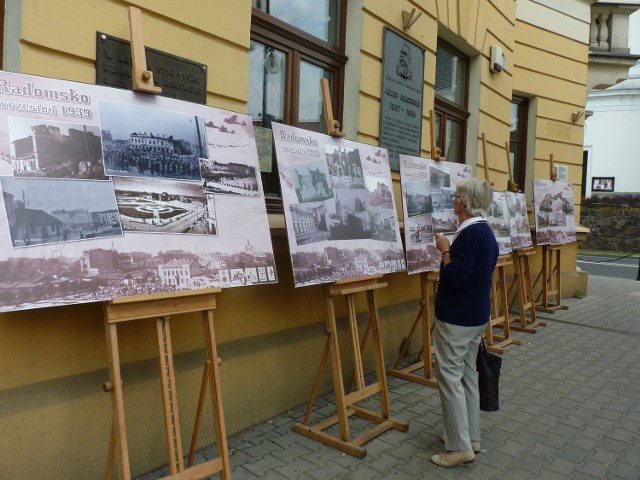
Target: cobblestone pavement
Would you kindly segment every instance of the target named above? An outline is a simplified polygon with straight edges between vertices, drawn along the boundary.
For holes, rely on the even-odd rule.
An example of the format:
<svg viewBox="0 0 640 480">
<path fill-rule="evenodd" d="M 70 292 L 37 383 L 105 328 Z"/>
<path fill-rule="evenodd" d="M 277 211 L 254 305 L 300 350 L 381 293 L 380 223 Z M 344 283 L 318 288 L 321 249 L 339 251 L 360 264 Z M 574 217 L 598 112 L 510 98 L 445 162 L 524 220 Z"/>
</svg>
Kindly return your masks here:
<svg viewBox="0 0 640 480">
<path fill-rule="evenodd" d="M 303 418 L 305 405 L 228 439 L 233 480 L 275 479 L 345 480 L 484 479 L 532 479 L 553 480 L 640 479 L 640 282 L 593 276 L 589 280 L 589 294 L 584 298 L 562 300 L 570 309 L 538 314 L 538 319 L 546 322 L 546 327 L 538 327 L 535 334 L 512 332 L 512 336 L 522 340 L 522 345 L 505 346 L 501 379 L 501 411 L 482 413 L 482 450 L 473 464 L 447 469 L 432 464 L 429 458 L 443 449 L 438 437 L 442 430 L 438 390 L 388 376 L 392 416 L 409 422 L 408 432 L 387 431 L 366 444 L 367 454 L 364 459 L 358 459 L 293 432 L 292 426 Z M 312 422 L 336 413 L 331 394 L 316 400 Z M 168 474 L 165 468 L 143 476 L 139 480 L 154 480 Z M 360 404 L 379 411 L 377 396 Z M 200 458 L 211 458 L 213 450 L 199 451 Z M 349 428 L 358 431 L 357 418 Z"/>
</svg>

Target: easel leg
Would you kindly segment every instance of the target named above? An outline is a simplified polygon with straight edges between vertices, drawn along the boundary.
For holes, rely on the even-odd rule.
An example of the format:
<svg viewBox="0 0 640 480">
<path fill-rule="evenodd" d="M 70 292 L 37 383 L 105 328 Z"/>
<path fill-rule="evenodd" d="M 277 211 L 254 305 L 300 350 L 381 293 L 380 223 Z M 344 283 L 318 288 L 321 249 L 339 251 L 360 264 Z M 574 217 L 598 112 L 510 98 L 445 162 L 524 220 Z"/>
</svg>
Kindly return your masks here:
<svg viewBox="0 0 640 480">
<path fill-rule="evenodd" d="M 193 466 L 196 451 L 204 404 L 206 397 L 207 387 L 211 370 L 211 361 L 207 359 L 203 371 L 200 393 L 196 413 L 196 417 L 194 422 L 194 426 L 188 460 L 188 467 Z"/>
<path fill-rule="evenodd" d="M 117 325 L 114 323 L 105 322 L 106 336 L 109 358 L 108 360 L 110 379 L 112 386 L 111 394 L 113 414 L 112 427 L 112 432 L 114 432 L 115 446 L 115 457 L 117 455 L 119 475 L 120 480 L 131 480 L 130 467 L 128 453 L 124 412 L 124 405 L 122 389 L 122 383 L 117 332 Z"/>
<path fill-rule="evenodd" d="M 220 384 L 221 386 L 217 349 L 214 330 L 213 311 L 209 310 L 202 312 L 207 355 L 207 359 L 211 364 L 211 373 L 209 377 L 216 442 L 217 455 L 222 463 L 222 467 L 220 471 L 220 480 L 231 480 L 231 471 L 226 432 L 226 427 L 223 412 L 222 398 Z"/>
<path fill-rule="evenodd" d="M 184 465 L 179 417 L 176 413 L 178 410 L 175 383 L 175 375 L 173 361 L 172 345 L 169 325 L 170 325 L 169 317 L 161 317 L 156 320 L 156 325 L 158 345 L 160 369 L 161 387 L 163 402 L 163 409 L 167 442 L 167 450 L 169 461 L 169 469 L 172 476 L 184 470 Z"/>
<path fill-rule="evenodd" d="M 380 337 L 377 312 L 377 307 L 375 299 L 374 292 L 370 290 L 367 293 L 368 306 L 371 313 L 370 323 L 372 327 L 374 346 L 374 352 L 377 374 L 377 381 L 380 385 L 380 401 L 382 418 L 388 419 L 390 415 L 390 404 L 388 394 L 388 389 Z"/>
</svg>

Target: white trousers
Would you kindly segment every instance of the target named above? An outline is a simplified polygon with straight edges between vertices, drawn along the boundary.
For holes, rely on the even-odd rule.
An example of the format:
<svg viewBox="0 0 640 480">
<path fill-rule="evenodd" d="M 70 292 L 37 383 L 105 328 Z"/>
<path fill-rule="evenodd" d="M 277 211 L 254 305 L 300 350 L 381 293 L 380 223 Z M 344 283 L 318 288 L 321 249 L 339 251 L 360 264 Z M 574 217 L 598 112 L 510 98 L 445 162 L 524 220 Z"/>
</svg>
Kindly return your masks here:
<svg viewBox="0 0 640 480">
<path fill-rule="evenodd" d="M 480 442 L 481 436 L 478 377 L 476 370 L 476 359 L 481 337 L 486 325 L 470 327 L 454 325 L 436 319 L 434 331 L 434 347 L 436 363 L 435 374 L 438 381 L 443 420 L 445 447 L 447 451 L 466 451 L 471 450 L 471 440 Z"/>
</svg>

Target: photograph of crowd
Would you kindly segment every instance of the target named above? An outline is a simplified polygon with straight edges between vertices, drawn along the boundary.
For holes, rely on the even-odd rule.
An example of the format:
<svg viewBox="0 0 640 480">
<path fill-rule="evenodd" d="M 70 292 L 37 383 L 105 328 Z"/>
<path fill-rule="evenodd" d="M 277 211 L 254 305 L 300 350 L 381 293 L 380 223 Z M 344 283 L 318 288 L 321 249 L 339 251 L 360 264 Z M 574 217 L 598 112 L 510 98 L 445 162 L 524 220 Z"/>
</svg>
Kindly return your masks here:
<svg viewBox="0 0 640 480">
<path fill-rule="evenodd" d="M 497 192 L 493 191 L 493 200 L 487 212 L 486 218 L 489 225 L 495 236 L 499 246 L 499 255 L 509 255 L 512 251 L 512 247 L 511 242 L 509 212 L 506 197 L 504 192 Z"/>
<path fill-rule="evenodd" d="M 561 244 L 576 241 L 576 230 L 573 191 L 573 186 L 570 182 L 539 179 L 534 179 L 534 211 L 536 227 L 536 241 L 537 245 L 554 244 Z"/>
<path fill-rule="evenodd" d="M 64 179 L 83 179 L 106 180 L 102 158 L 102 149 L 99 126 L 50 121 L 45 123 L 42 119 L 35 119 L 19 117 L 8 117 L 11 152 L 11 159 L 14 177 L 40 177 Z"/>
<path fill-rule="evenodd" d="M 209 158 L 203 117 L 181 113 L 170 110 L 140 106 L 133 104 L 99 101 L 98 105 L 99 111 L 105 174 L 109 176 L 117 176 L 156 177 L 170 179 L 201 181 L 199 158 Z"/>
<path fill-rule="evenodd" d="M 524 193 L 507 191 L 505 194 L 509 211 L 510 228 L 510 232 L 512 248 L 516 250 L 532 247 L 533 245 L 529 222 L 528 221 L 526 201 Z"/>
<path fill-rule="evenodd" d="M 235 162 L 229 162 L 200 160 L 200 164 L 202 179 L 202 188 L 204 192 L 256 197 L 260 196 L 257 178 L 257 171 L 255 167 Z"/>
<path fill-rule="evenodd" d="M 114 177 L 113 181 L 117 203 L 124 231 L 133 231 L 143 233 L 178 233 L 199 234 L 203 235 L 208 233 L 207 220 L 207 215 L 208 204 L 204 193 L 198 184 L 191 182 L 163 181 L 154 179 L 135 177 Z"/>
<path fill-rule="evenodd" d="M 105 181 L 35 179 L 24 179 L 9 177 L 0 177 L 6 216 L 11 243 L 14 248 L 107 237 L 122 236 L 122 230 L 112 183 Z"/>
</svg>

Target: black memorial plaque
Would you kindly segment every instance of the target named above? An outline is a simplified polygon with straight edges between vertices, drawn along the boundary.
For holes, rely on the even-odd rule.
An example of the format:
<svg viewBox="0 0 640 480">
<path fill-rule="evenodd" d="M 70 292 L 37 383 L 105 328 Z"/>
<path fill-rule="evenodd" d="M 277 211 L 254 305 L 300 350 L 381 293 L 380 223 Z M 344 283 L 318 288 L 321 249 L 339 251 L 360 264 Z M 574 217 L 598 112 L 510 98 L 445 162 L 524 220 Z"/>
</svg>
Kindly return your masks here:
<svg viewBox="0 0 640 480">
<path fill-rule="evenodd" d="M 388 148 L 390 165 L 392 170 L 399 170 L 398 154 L 404 154 L 420 156 L 421 150 L 423 93 L 425 52 L 423 48 L 385 26 L 384 33 L 383 68 L 379 145 Z"/>
<path fill-rule="evenodd" d="M 206 104 L 206 92 L 207 66 L 196 62 L 150 48 L 145 47 L 147 67 L 153 74 L 154 84 L 162 89 L 161 95 L 168 97 L 201 104 Z M 132 89 L 131 71 L 132 67 L 131 50 L 130 41 L 117 38 L 97 31 L 96 50 L 96 84 L 126 89 Z"/>
</svg>

